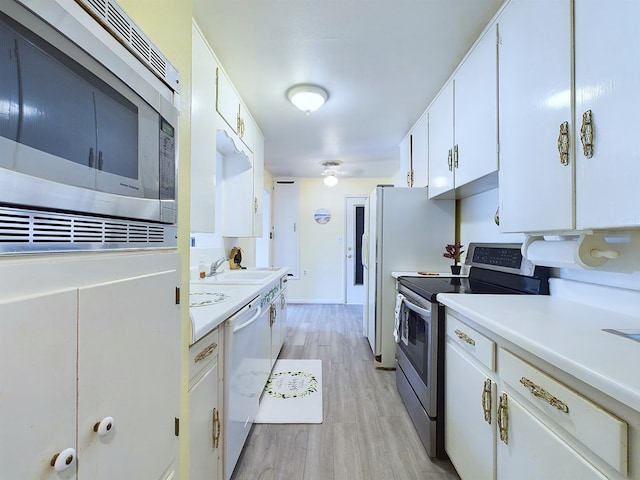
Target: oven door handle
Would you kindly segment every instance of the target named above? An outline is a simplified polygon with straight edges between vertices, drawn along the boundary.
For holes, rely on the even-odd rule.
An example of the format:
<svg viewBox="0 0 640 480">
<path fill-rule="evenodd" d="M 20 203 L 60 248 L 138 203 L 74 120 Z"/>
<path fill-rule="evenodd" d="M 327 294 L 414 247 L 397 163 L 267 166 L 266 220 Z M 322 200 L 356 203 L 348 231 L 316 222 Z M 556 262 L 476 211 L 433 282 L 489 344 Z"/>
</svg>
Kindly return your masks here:
<svg viewBox="0 0 640 480">
<path fill-rule="evenodd" d="M 425 309 L 411 302 L 405 297 L 404 299 L 403 297 L 403 303 L 411 310 L 422 316 L 429 317 L 431 316 L 431 309 Z"/>
</svg>

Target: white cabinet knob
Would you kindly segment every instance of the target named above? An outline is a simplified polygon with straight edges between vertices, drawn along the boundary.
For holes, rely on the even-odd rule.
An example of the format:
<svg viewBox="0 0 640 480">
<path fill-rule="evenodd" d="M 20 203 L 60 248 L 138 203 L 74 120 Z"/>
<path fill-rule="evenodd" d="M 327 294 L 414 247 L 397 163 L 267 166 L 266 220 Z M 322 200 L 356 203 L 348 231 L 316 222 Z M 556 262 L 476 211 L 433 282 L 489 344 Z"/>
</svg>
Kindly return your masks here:
<svg viewBox="0 0 640 480">
<path fill-rule="evenodd" d="M 56 472 L 62 472 L 66 470 L 74 463 L 76 456 L 76 452 L 74 448 L 68 448 L 52 457 L 51 464 Z"/>
<path fill-rule="evenodd" d="M 95 424 L 93 430 L 100 436 L 104 436 L 108 434 L 112 430 L 114 426 L 114 421 L 113 417 L 106 417 L 99 422 Z"/>
</svg>

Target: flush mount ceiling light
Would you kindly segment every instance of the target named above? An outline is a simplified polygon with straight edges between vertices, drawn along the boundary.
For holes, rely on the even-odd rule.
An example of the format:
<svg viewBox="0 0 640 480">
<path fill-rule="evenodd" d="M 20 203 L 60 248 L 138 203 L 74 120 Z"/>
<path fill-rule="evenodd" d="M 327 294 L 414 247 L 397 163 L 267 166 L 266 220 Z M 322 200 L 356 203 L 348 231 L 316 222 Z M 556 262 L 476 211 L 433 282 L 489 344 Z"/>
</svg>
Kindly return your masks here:
<svg viewBox="0 0 640 480">
<path fill-rule="evenodd" d="M 326 176 L 325 175 L 324 182 L 326 186 L 332 187 L 338 184 L 338 179 L 334 174 L 330 174 Z"/>
<path fill-rule="evenodd" d="M 338 180 L 337 176 L 340 172 L 339 169 L 343 161 L 335 160 L 334 160 L 320 162 L 324 168 L 322 172 L 322 176 L 324 176 L 324 182 L 326 186 L 332 187 L 338 184 Z"/>
<path fill-rule="evenodd" d="M 316 110 L 326 102 L 328 98 L 328 94 L 327 91 L 317 85 L 304 84 L 292 86 L 287 92 L 287 97 L 293 104 L 308 115 L 311 112 Z"/>
</svg>

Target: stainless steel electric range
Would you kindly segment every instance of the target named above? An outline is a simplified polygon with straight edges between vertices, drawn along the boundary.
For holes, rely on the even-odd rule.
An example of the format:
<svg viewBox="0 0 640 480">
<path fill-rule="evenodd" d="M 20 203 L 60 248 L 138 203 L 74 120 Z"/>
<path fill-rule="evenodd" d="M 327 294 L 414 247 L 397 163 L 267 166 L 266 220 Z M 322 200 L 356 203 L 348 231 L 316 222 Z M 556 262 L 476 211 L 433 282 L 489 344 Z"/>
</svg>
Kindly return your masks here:
<svg viewBox="0 0 640 480">
<path fill-rule="evenodd" d="M 470 269 L 467 277 L 423 276 L 415 277 L 403 276 L 398 278 L 398 337 L 396 382 L 398 390 L 429 457 L 446 458 L 444 447 L 444 369 L 445 318 L 443 305 L 438 303 L 436 297 L 440 293 L 481 294 L 548 294 L 548 268 L 536 267 L 521 256 L 521 244 L 505 244 L 471 243 L 468 248 L 465 263 Z"/>
</svg>

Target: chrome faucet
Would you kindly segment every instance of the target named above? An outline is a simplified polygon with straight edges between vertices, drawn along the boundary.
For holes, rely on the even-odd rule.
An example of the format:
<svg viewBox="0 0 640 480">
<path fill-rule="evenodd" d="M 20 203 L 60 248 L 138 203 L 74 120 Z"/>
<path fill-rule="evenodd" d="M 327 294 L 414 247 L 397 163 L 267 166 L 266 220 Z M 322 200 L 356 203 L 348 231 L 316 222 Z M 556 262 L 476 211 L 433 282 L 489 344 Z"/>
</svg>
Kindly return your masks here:
<svg viewBox="0 0 640 480">
<path fill-rule="evenodd" d="M 218 269 L 228 260 L 226 257 L 222 257 L 217 260 L 211 263 L 210 269 L 209 276 L 213 276 L 218 274 L 222 272 L 218 271 Z"/>
</svg>

